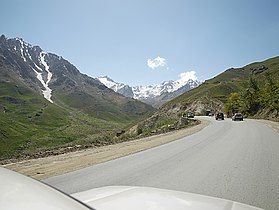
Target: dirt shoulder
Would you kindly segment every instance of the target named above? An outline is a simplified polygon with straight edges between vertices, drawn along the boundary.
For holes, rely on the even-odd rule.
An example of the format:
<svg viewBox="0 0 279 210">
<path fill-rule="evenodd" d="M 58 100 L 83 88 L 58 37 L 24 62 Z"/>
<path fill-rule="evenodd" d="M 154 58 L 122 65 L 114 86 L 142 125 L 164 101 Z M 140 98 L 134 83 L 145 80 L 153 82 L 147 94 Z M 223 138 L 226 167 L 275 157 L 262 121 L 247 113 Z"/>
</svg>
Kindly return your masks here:
<svg viewBox="0 0 279 210">
<path fill-rule="evenodd" d="M 34 178 L 39 180 L 73 171 L 107 161 L 121 157 L 148 149 L 163 144 L 173 141 L 192 134 L 197 132 L 201 130 L 209 124 L 209 122 L 202 120 L 200 124 L 192 127 L 163 134 L 148 137 L 134 140 L 117 144 L 88 149 L 54 156 L 50 156 L 42 158 L 26 160 L 20 162 L 7 164 L 2 166 Z"/>
</svg>

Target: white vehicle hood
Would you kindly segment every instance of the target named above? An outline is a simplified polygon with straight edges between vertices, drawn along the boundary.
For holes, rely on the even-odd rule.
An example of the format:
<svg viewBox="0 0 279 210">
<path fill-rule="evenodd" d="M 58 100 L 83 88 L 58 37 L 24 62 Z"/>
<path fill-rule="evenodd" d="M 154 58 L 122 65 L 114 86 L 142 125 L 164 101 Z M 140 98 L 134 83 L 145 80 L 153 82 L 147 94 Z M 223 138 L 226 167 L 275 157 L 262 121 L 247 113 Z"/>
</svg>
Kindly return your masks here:
<svg viewBox="0 0 279 210">
<path fill-rule="evenodd" d="M 222 199 L 205 196 L 183 192 L 166 190 L 162 189 L 143 187 L 110 186 L 108 187 L 98 188 L 74 194 L 71 197 L 47 185 L 25 176 L 9 170 L 0 167 L 0 209 L 7 210 L 38 210 L 36 209 L 45 210 L 116 210 L 183 210 L 253 210 L 260 209 L 235 202 Z"/>
<path fill-rule="evenodd" d="M 177 191 L 174 191 L 161 189 L 145 187 L 138 187 L 116 186 L 110 186 L 106 187 L 98 188 L 78 193 L 72 194 L 72 196 L 86 204 L 93 207 L 97 210 L 183 210 L 228 210 L 256 210 L 261 208 L 258 208 L 235 202 L 227 200 L 216 198 L 195 194 Z"/>
</svg>

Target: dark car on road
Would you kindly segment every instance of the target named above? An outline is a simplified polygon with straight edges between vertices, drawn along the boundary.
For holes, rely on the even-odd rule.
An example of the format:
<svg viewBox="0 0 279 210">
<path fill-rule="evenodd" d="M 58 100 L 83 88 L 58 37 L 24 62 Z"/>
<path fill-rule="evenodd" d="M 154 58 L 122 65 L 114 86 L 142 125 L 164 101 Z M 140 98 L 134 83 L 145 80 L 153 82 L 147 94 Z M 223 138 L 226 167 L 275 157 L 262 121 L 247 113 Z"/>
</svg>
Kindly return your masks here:
<svg viewBox="0 0 279 210">
<path fill-rule="evenodd" d="M 187 114 L 187 118 L 194 118 L 194 113 L 192 112 L 188 112 Z"/>
<path fill-rule="evenodd" d="M 224 120 L 224 114 L 222 112 L 218 112 L 215 116 L 215 119 L 218 120 Z"/>
<path fill-rule="evenodd" d="M 235 113 L 232 118 L 233 121 L 243 121 L 243 115 L 240 113 Z"/>
</svg>

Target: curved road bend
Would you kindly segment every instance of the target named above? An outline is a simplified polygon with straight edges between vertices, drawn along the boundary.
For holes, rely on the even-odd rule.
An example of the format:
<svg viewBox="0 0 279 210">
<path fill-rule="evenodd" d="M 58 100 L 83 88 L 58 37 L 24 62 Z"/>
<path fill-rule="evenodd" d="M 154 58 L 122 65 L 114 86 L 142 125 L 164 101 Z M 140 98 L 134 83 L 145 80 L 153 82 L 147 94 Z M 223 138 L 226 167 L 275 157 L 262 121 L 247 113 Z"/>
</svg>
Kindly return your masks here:
<svg viewBox="0 0 279 210">
<path fill-rule="evenodd" d="M 131 155 L 62 175 L 50 178 L 43 181 L 67 193 L 73 193 L 99 187 L 113 185 L 146 186 L 197 193 L 232 200 L 267 209 L 278 209 L 279 205 L 279 135 L 266 125 L 253 120 L 245 120 L 242 122 L 234 122 L 229 119 L 222 121 L 217 121 L 213 118 L 209 117 L 202 117 L 211 121 L 210 125 L 205 128 L 201 131 L 192 135 L 164 145 Z"/>
</svg>

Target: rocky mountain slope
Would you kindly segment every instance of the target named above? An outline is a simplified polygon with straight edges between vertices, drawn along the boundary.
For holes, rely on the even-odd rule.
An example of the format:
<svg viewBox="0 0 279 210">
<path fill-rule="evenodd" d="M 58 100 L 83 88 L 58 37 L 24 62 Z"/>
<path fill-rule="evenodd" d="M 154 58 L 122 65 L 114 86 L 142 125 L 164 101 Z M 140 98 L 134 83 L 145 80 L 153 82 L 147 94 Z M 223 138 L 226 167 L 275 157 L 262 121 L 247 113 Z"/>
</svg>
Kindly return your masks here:
<svg viewBox="0 0 279 210">
<path fill-rule="evenodd" d="M 141 86 L 137 86 L 131 87 L 125 84 L 116 82 L 110 78 L 106 76 L 96 78 L 105 85 L 110 88 L 116 92 L 128 97 L 137 99 L 143 102 L 151 105 L 155 107 L 159 107 L 166 102 L 196 87 L 202 83 L 199 81 L 190 79 L 186 81 L 182 80 L 170 81 L 166 81 L 162 83 L 157 85 Z"/>
</svg>

